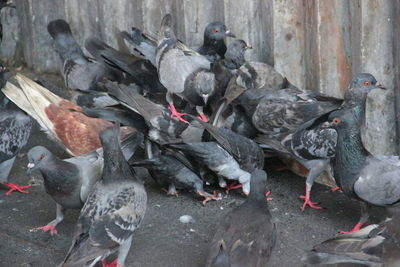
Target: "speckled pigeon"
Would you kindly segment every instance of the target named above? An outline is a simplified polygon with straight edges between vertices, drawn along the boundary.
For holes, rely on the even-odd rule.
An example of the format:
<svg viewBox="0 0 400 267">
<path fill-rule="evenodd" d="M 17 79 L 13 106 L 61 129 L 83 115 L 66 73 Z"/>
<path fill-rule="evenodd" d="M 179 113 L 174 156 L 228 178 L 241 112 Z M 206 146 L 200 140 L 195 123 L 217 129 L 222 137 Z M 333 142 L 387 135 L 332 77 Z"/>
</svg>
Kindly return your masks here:
<svg viewBox="0 0 400 267">
<path fill-rule="evenodd" d="M 252 172 L 251 183 L 251 192 L 245 202 L 231 211 L 222 219 L 216 232 L 211 242 L 207 259 L 206 266 L 213 267 L 231 266 L 252 267 L 261 267 L 268 266 L 268 262 L 276 241 L 276 229 L 271 217 L 265 197 L 267 177 L 265 171 L 256 169 Z"/>
<path fill-rule="evenodd" d="M 44 231 L 50 231 L 51 235 L 57 234 L 56 226 L 64 219 L 66 209 L 80 209 L 84 204 L 95 183 L 100 179 L 103 168 L 103 147 L 83 155 L 66 159 L 60 159 L 43 146 L 35 146 L 28 151 L 28 171 L 39 170 L 43 177 L 45 190 L 53 199 L 56 203 L 57 210 L 56 213 L 56 218 L 45 226 L 37 228 Z M 138 133 L 128 135 L 121 145 L 122 152 L 126 160 L 130 159 L 135 151 L 137 146 L 143 141 L 143 135 Z"/>
<path fill-rule="evenodd" d="M 143 185 L 134 175 L 124 157 L 119 146 L 119 124 L 115 128 L 106 130 L 101 133 L 101 140 L 104 151 L 104 166 L 101 180 L 96 183 L 85 204 L 81 211 L 72 244 L 61 266 L 65 267 L 70 266 L 94 266 L 98 261 L 102 261 L 104 266 L 118 266 L 123 267 L 131 245 L 134 231 L 138 228 L 145 214 L 147 203 L 147 194 Z M 118 257 L 112 263 L 108 264 L 104 261 L 108 256 L 118 250 Z"/>
</svg>

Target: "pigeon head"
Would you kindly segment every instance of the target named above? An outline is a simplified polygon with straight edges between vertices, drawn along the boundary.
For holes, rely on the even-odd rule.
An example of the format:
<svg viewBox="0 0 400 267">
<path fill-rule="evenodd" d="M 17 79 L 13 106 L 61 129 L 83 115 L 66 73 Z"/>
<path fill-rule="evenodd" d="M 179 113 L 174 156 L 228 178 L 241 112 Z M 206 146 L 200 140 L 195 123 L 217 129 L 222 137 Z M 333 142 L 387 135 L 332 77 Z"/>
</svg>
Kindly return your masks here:
<svg viewBox="0 0 400 267">
<path fill-rule="evenodd" d="M 226 245 L 225 241 L 222 238 L 219 242 L 219 248 L 218 246 L 219 251 L 215 258 L 213 260 L 211 264 L 212 267 L 227 267 L 231 266 L 230 261 L 229 252 Z"/>
<path fill-rule="evenodd" d="M 343 110 L 338 110 L 333 112 L 329 115 L 328 122 L 328 124 L 324 124 L 331 128 L 333 128 L 337 130 L 344 129 L 350 127 L 358 127 L 358 118 L 356 112 L 353 111 L 355 110 L 351 110 L 341 109 Z"/>
<path fill-rule="evenodd" d="M 204 32 L 204 43 L 206 44 L 210 44 L 216 41 L 220 41 L 225 39 L 226 36 L 235 38 L 235 35 L 230 32 L 225 25 L 221 22 L 213 22 L 209 24 L 208 24 Z"/>
<path fill-rule="evenodd" d="M 14 1 L 8 0 L 1 0 L 0 3 L 0 9 L 4 8 L 5 7 L 10 7 L 15 8 L 15 6 L 13 2 Z"/>
<path fill-rule="evenodd" d="M 191 80 L 190 78 L 191 87 L 192 85 L 194 89 L 197 95 L 198 95 L 203 99 L 204 105 L 206 105 L 209 97 L 214 93 L 216 85 L 215 74 L 209 71 L 205 70 L 202 70 L 194 74 Z"/>
<path fill-rule="evenodd" d="M 267 175 L 265 171 L 259 169 L 255 169 L 252 173 L 251 175 L 250 186 L 251 189 L 249 197 L 255 199 L 265 199 L 265 195 L 267 191 L 266 183 L 267 181 Z"/>
<path fill-rule="evenodd" d="M 31 148 L 28 153 L 27 155 L 29 164 L 27 165 L 28 169 L 28 173 L 36 169 L 39 169 L 47 164 L 49 159 L 53 157 L 53 154 L 46 148 L 42 146 L 36 146 L 32 148 Z"/>
<path fill-rule="evenodd" d="M 252 48 L 252 46 L 248 44 L 244 41 L 239 39 L 235 40 L 229 44 L 226 52 L 224 56 L 226 64 L 228 65 L 227 67 L 236 69 L 243 65 L 245 63 L 245 59 L 244 55 L 246 50 Z"/>
<path fill-rule="evenodd" d="M 355 75 L 349 85 L 348 90 L 345 95 L 345 100 L 347 100 L 365 97 L 370 91 L 376 88 L 386 89 L 385 87 L 378 83 L 374 76 L 372 74 L 366 73 L 360 73 L 356 75 Z"/>
</svg>

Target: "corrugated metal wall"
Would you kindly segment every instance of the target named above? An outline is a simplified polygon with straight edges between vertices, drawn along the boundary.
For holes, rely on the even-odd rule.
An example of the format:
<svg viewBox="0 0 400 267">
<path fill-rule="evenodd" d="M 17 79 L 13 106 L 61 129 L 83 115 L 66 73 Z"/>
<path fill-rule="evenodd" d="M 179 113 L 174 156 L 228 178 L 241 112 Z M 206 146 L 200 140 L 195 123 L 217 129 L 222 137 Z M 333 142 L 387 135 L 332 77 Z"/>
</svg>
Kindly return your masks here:
<svg viewBox="0 0 400 267">
<path fill-rule="evenodd" d="M 153 34 L 157 31 L 162 15 L 169 11 L 175 17 L 177 35 L 193 47 L 200 46 L 205 25 L 210 21 L 221 20 L 240 38 L 250 42 L 254 48 L 248 55 L 247 59 L 262 61 L 272 64 L 294 84 L 300 87 L 317 90 L 335 96 L 342 96 L 353 74 L 359 72 L 369 72 L 390 89 L 383 94 L 373 91 L 368 102 L 368 145 L 374 153 L 395 154 L 397 149 L 395 103 L 400 103 L 393 92 L 398 84 L 399 46 L 400 0 L 248 0 L 62 0 L 15 0 L 17 10 L 3 10 L 2 21 L 4 28 L 4 40 L 0 50 L 2 59 L 14 64 L 24 63 L 38 72 L 58 72 L 60 60 L 51 47 L 51 39 L 47 32 L 46 25 L 52 19 L 63 18 L 70 22 L 74 34 L 81 45 L 88 36 L 96 36 L 115 47 L 120 47 L 115 37 L 116 30 L 128 30 L 133 25 Z"/>
</svg>

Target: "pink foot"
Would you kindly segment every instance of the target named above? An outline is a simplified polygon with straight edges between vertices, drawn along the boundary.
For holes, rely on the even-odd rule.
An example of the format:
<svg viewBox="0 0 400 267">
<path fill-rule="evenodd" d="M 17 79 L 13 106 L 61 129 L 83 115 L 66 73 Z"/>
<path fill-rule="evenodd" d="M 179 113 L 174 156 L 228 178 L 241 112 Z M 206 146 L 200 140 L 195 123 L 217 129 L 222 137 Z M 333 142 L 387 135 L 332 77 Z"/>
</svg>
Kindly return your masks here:
<svg viewBox="0 0 400 267">
<path fill-rule="evenodd" d="M 352 230 L 348 231 L 339 231 L 339 233 L 344 234 L 356 232 L 360 230 L 363 224 L 364 223 L 357 223 Z"/>
<path fill-rule="evenodd" d="M 337 191 L 341 189 L 339 188 L 341 187 L 337 186 L 332 188 L 331 189 L 332 192 L 336 192 Z"/>
<path fill-rule="evenodd" d="M 117 262 L 118 258 L 116 259 L 109 264 L 108 265 L 105 259 L 101 261 L 103 262 L 102 263 L 103 267 L 123 267 L 119 264 L 117 264 Z"/>
<path fill-rule="evenodd" d="M 205 122 L 208 122 L 209 120 L 206 116 L 205 114 L 200 114 L 199 117 L 199 119 Z"/>
<path fill-rule="evenodd" d="M 271 191 L 269 191 L 265 193 L 266 200 L 269 201 L 273 200 L 273 198 L 269 197 L 271 193 Z"/>
<path fill-rule="evenodd" d="M 9 183 L 4 184 L 10 188 L 6 193 L 4 194 L 9 195 L 14 191 L 17 191 L 21 193 L 28 194 L 29 192 L 23 189 L 25 189 L 29 188 L 33 185 L 21 186 L 15 184 Z"/>
<path fill-rule="evenodd" d="M 43 230 L 45 232 L 50 231 L 51 236 L 52 235 L 54 235 L 58 234 L 58 233 L 54 225 L 48 224 L 50 225 L 41 226 L 43 227 L 39 227 L 36 229 Z"/>
<path fill-rule="evenodd" d="M 169 108 L 171 112 L 171 118 L 175 118 L 174 117 L 178 119 L 178 120 L 183 122 L 187 123 L 189 122 L 185 120 L 181 117 L 184 115 L 188 115 L 185 113 L 181 113 L 176 110 L 173 104 L 172 103 L 169 107 Z"/>
<path fill-rule="evenodd" d="M 226 186 L 226 193 L 228 194 L 230 190 L 232 190 L 237 189 L 242 187 L 242 184 L 239 184 L 238 182 L 234 182 Z"/>
<path fill-rule="evenodd" d="M 311 208 L 314 209 L 323 209 L 315 204 L 319 204 L 316 202 L 312 202 L 310 199 L 310 189 L 309 191 L 307 184 L 306 187 L 306 195 L 304 196 L 305 195 L 300 196 L 300 198 L 305 200 L 301 208 L 301 209 L 304 213 L 304 211 L 307 205 Z"/>
</svg>

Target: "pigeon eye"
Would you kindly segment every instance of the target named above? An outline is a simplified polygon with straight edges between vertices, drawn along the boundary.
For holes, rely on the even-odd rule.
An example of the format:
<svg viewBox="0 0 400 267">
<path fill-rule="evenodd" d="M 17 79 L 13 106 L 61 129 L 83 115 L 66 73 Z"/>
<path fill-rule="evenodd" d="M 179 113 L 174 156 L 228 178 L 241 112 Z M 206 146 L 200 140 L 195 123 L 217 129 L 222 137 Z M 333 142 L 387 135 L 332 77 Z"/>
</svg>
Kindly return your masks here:
<svg viewBox="0 0 400 267">
<path fill-rule="evenodd" d="M 214 33 L 218 33 L 219 31 L 219 29 L 214 29 L 213 31 Z"/>
<path fill-rule="evenodd" d="M 372 84 L 368 81 L 367 81 L 365 82 L 364 83 L 365 86 L 370 86 Z"/>
<path fill-rule="evenodd" d="M 42 154 L 39 158 L 39 160 L 43 160 L 45 156 Z"/>
<path fill-rule="evenodd" d="M 333 122 L 333 124 L 337 124 L 336 125 L 340 123 L 340 120 L 338 119 L 334 119 Z"/>
</svg>

